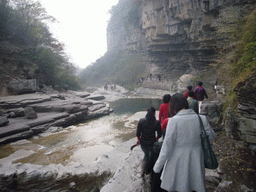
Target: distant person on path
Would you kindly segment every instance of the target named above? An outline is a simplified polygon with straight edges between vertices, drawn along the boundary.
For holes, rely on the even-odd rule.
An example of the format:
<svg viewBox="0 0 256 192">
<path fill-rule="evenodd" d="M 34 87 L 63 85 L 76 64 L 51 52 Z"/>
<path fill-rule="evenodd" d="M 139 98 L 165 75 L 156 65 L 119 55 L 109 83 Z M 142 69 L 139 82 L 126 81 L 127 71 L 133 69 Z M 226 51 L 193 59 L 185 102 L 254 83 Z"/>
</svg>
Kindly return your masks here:
<svg viewBox="0 0 256 192">
<path fill-rule="evenodd" d="M 183 94 L 177 93 L 172 96 L 170 103 L 170 111 L 176 115 L 169 119 L 164 140 L 162 146 L 159 156 L 155 164 L 153 169 L 155 173 L 159 173 L 163 169 L 161 176 L 161 188 L 162 188 L 168 191 L 189 192 L 195 191 L 200 192 L 205 192 L 205 168 L 203 158 L 203 153 L 201 143 L 201 136 L 200 138 L 201 130 L 200 123 L 198 115 L 191 109 L 188 109 L 188 103 L 186 98 Z M 202 115 L 200 115 L 201 118 L 205 127 L 205 132 L 209 135 L 210 141 L 213 141 L 216 136 L 209 123 L 206 117 Z"/>
<path fill-rule="evenodd" d="M 184 95 L 187 99 L 188 97 L 188 92 L 191 91 L 192 91 L 192 85 L 188 85 L 187 88 L 187 90 Z M 193 97 L 196 101 L 197 99 L 197 97 L 195 93 Z"/>
<path fill-rule="evenodd" d="M 208 98 L 207 94 L 205 90 L 202 86 L 203 84 L 202 82 L 198 82 L 198 85 L 194 91 L 197 97 L 199 106 L 199 114 L 201 111 L 202 103 L 204 99 L 204 98 Z"/>
<path fill-rule="evenodd" d="M 142 163 L 141 174 L 142 178 L 145 174 L 150 174 L 150 169 L 149 171 L 148 164 L 149 160 L 151 157 L 154 143 L 162 136 L 161 130 L 161 126 L 158 120 L 156 120 L 155 115 L 155 109 L 156 108 L 152 107 L 147 110 L 147 112 L 146 117 L 139 120 L 139 124 L 138 122 L 136 137 L 137 135 L 137 145 L 141 145 L 141 148 L 144 153 L 144 157 Z M 156 138 L 156 134 L 157 132 L 157 136 Z"/>
<path fill-rule="evenodd" d="M 194 91 L 190 90 L 192 91 L 189 91 L 187 95 L 188 95 L 188 96 L 187 100 L 189 105 L 189 109 L 193 109 L 198 115 L 199 111 L 198 108 L 198 104 L 197 100 L 193 99 L 194 94 L 195 95 Z"/>
<path fill-rule="evenodd" d="M 170 106 L 169 107 L 170 98 L 171 100 L 171 95 L 169 94 L 165 94 L 163 97 L 163 101 L 164 103 L 160 105 L 159 112 L 159 121 L 161 125 L 163 121 L 163 120 L 169 117 L 168 115 Z"/>
<path fill-rule="evenodd" d="M 108 90 L 108 85 L 106 83 L 104 86 L 104 90 Z"/>
</svg>

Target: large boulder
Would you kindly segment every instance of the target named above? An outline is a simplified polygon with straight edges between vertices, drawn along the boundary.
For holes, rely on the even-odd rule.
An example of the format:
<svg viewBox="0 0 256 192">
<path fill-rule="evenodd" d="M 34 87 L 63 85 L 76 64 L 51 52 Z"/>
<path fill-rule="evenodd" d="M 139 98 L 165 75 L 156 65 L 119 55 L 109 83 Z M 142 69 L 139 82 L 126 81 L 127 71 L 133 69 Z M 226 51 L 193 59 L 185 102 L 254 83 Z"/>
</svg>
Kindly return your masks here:
<svg viewBox="0 0 256 192">
<path fill-rule="evenodd" d="M 20 79 L 18 80 L 14 80 L 9 83 L 8 88 L 11 92 L 13 92 L 17 94 L 32 93 L 37 91 L 38 90 L 37 86 L 37 82 L 36 79 Z"/>
</svg>

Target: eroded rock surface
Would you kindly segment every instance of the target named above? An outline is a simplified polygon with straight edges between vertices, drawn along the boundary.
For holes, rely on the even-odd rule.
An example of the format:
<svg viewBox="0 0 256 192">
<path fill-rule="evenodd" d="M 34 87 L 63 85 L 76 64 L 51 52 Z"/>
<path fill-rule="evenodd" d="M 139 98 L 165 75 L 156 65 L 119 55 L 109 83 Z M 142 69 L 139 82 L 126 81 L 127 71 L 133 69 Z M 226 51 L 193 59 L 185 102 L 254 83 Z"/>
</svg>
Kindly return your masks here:
<svg viewBox="0 0 256 192">
<path fill-rule="evenodd" d="M 91 94 L 79 92 L 76 96 L 76 92 L 61 94 L 29 94 L 14 96 L 0 97 L 0 106 L 2 109 L 1 124 L 2 126 L 0 130 L 0 144 L 10 142 L 21 139 L 28 138 L 34 135 L 42 132 L 53 126 L 64 127 L 89 119 L 106 115 L 112 112 L 113 110 L 109 108 L 105 102 L 96 101 L 100 98 L 92 95 L 91 99 L 86 98 Z M 97 100 L 93 100 L 94 97 Z"/>
</svg>

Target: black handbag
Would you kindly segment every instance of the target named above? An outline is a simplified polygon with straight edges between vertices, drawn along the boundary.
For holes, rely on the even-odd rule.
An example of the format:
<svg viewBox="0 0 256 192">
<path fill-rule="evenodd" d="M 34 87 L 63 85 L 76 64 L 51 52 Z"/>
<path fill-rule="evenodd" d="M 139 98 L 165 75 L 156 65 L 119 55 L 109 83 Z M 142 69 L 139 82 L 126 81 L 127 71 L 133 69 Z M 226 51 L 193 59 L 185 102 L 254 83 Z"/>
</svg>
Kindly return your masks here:
<svg viewBox="0 0 256 192">
<path fill-rule="evenodd" d="M 200 116 L 198 115 L 200 123 L 201 131 L 202 129 L 201 138 L 201 143 L 203 151 L 204 156 L 204 160 L 205 168 L 212 169 L 216 169 L 218 166 L 218 162 L 213 150 L 212 149 L 209 139 L 209 135 L 207 135 L 205 129 L 204 130 L 204 125 Z"/>
</svg>

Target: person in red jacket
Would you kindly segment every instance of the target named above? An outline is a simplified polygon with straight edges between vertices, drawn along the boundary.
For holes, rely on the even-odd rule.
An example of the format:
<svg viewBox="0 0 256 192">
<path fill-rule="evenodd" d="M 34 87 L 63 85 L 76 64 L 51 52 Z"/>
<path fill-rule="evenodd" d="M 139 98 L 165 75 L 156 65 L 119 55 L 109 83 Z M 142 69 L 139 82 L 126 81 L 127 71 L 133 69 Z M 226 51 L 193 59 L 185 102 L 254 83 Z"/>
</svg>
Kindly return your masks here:
<svg viewBox="0 0 256 192">
<path fill-rule="evenodd" d="M 163 97 L 163 101 L 164 103 L 160 105 L 159 112 L 159 121 L 161 125 L 163 121 L 163 120 L 169 117 L 168 115 L 169 113 L 169 108 L 170 108 L 169 104 L 171 97 L 171 95 L 169 94 L 165 94 Z"/>
<path fill-rule="evenodd" d="M 187 93 L 186 91 L 184 95 L 187 99 L 188 97 L 188 92 L 191 91 L 192 91 L 192 87 L 193 86 L 189 85 L 187 87 Z M 197 97 L 196 93 L 195 95 L 194 93 L 193 99 L 198 100 Z"/>
</svg>

